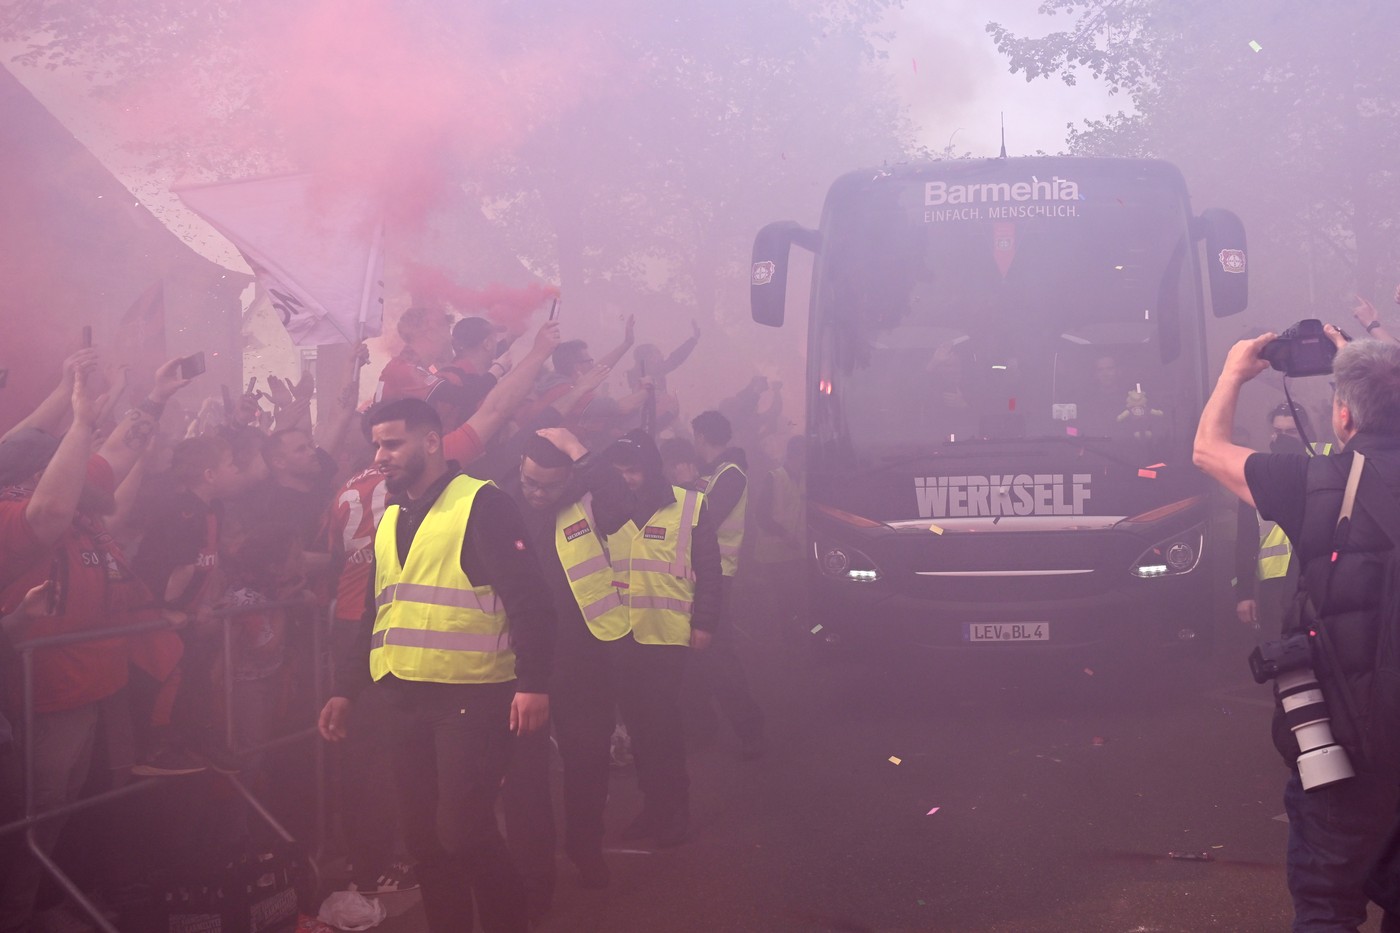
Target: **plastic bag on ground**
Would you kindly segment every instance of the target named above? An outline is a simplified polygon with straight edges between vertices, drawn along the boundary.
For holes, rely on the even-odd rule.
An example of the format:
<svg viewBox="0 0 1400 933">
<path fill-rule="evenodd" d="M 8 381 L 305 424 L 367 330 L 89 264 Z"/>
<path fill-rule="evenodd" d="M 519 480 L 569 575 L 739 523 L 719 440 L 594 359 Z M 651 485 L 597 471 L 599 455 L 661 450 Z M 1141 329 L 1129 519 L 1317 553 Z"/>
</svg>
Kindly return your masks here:
<svg viewBox="0 0 1400 933">
<path fill-rule="evenodd" d="M 386 911 L 382 903 L 365 897 L 357 892 L 341 891 L 330 894 L 322 904 L 318 913 L 318 920 L 345 931 L 360 931 L 369 929 L 378 925 L 386 918 Z"/>
</svg>

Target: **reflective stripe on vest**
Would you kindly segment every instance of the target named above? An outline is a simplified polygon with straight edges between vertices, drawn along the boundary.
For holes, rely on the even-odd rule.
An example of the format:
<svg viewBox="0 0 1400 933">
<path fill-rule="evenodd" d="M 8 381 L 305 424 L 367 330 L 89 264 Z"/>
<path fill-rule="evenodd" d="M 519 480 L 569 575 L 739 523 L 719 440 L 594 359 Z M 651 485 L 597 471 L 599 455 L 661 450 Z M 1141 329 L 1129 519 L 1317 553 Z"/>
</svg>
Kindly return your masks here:
<svg viewBox="0 0 1400 933">
<path fill-rule="evenodd" d="M 630 629 L 628 611 L 621 595 L 618 576 L 621 571 L 615 572 L 608 553 L 606 543 L 596 531 L 597 526 L 591 507 L 592 499 L 590 494 L 561 510 L 556 519 L 555 545 L 575 600 L 585 621 L 596 638 L 603 641 L 612 641 L 627 634 Z"/>
<path fill-rule="evenodd" d="M 1282 578 L 1287 575 L 1292 555 L 1291 545 L 1282 528 L 1275 523 L 1268 523 L 1269 528 L 1263 537 L 1258 555 L 1257 574 L 1259 580 L 1265 580 Z"/>
<path fill-rule="evenodd" d="M 485 482 L 465 475 L 454 477 L 429 509 L 413 539 L 406 564 L 400 564 L 397 542 L 398 505 L 388 508 L 375 534 L 376 616 L 369 659 L 372 678 L 378 680 L 389 674 L 404 680 L 446 683 L 495 683 L 513 680 L 516 673 L 506 614 L 491 586 L 475 586 L 461 568 L 461 551 L 473 501 Z"/>
<path fill-rule="evenodd" d="M 695 587 L 691 551 L 693 532 L 704 497 L 700 492 L 671 487 L 676 500 L 660 509 L 640 528 L 631 520 L 607 539 L 614 570 L 623 578 L 630 630 L 637 641 L 646 644 L 688 645 Z"/>
<path fill-rule="evenodd" d="M 746 473 L 736 464 L 726 461 L 719 464 L 714 474 L 702 479 L 700 486 L 702 492 L 708 492 L 723 474 L 729 470 L 735 470 L 746 483 L 736 504 L 717 529 L 723 576 L 732 577 L 737 573 L 739 558 L 745 531 L 745 516 L 748 493 Z"/>
</svg>

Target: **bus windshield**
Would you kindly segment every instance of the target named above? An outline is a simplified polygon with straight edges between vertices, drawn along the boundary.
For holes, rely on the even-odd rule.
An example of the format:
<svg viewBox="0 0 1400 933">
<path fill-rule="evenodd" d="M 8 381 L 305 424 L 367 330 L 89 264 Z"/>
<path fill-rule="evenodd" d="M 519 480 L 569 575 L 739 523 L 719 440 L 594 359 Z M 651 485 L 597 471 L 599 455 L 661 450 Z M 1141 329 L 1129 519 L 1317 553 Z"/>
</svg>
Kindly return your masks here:
<svg viewBox="0 0 1400 933">
<path fill-rule="evenodd" d="M 913 454 L 946 444 L 1076 438 L 1125 459 L 1183 457 L 1200 410 L 1201 323 L 1184 190 L 1167 176 L 1127 171 L 1088 175 L 1082 163 L 1074 178 L 1033 174 L 1014 161 L 949 165 L 945 171 L 876 176 L 833 189 L 824 219 L 814 318 L 820 370 L 815 412 L 818 435 L 865 461 Z"/>
</svg>

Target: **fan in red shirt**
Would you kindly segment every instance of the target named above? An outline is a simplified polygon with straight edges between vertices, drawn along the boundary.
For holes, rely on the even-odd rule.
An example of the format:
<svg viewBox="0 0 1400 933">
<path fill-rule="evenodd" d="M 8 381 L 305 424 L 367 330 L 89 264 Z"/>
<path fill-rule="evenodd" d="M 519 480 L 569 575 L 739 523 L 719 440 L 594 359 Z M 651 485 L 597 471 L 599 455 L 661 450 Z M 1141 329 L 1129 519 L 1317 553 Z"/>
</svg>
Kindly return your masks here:
<svg viewBox="0 0 1400 933">
<path fill-rule="evenodd" d="M 134 611 L 155 602 L 132 573 L 101 518 L 115 510 L 114 493 L 145 451 L 167 400 L 190 380 L 180 378 L 178 359 L 159 368 L 149 397 L 119 420 L 95 457 L 90 451 L 108 396 L 96 397 L 96 351 L 84 350 L 69 359 L 61 386 L 0 444 L 0 585 L 0 615 L 17 608 L 36 587 L 48 587 L 50 613 L 27 620 L 13 636 L 18 644 L 50 636 L 101 630 L 135 622 Z M 90 770 L 101 702 L 126 685 L 128 642 L 117 637 L 40 650 L 33 653 L 34 701 L 33 733 L 20 736 L 34 758 L 33 804 L 40 813 L 69 803 Z M 37 862 L 27 856 L 5 874 L 0 901 L 6 908 L 0 924 L 22 928 L 32 909 L 42 871 Z M 45 821 L 35 829 L 35 843 L 51 852 L 63 827 L 62 818 Z M 72 425 L 59 441 L 49 432 L 63 421 L 71 407 Z M 13 668 L 5 679 L 16 687 L 22 682 Z"/>
</svg>

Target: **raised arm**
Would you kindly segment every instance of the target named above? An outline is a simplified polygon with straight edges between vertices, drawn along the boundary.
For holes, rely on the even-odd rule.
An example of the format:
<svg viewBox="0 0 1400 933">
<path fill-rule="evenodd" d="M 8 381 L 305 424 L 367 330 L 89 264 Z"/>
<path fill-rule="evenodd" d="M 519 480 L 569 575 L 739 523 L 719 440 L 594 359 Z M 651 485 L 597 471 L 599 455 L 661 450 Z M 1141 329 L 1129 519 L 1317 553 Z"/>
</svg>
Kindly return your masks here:
<svg viewBox="0 0 1400 933">
<path fill-rule="evenodd" d="M 692 320 L 692 335 L 679 345 L 671 354 L 666 357 L 662 366 L 662 373 L 657 375 L 666 375 L 675 370 L 687 360 L 697 345 L 701 334 L 701 330 L 696 322 Z"/>
<path fill-rule="evenodd" d="M 1256 338 L 1238 341 L 1230 350 L 1218 381 L 1202 412 L 1194 444 L 1193 459 L 1196 466 L 1250 506 L 1255 504 L 1245 478 L 1245 462 L 1255 451 L 1234 443 L 1232 437 L 1235 414 L 1240 392 L 1244 384 L 1267 368 L 1269 364 L 1259 356 L 1260 350 L 1277 336 L 1272 333 L 1266 333 Z"/>
<path fill-rule="evenodd" d="M 64 361 L 62 376 L 53 391 L 27 417 L 0 436 L 1 441 L 25 428 L 37 428 L 53 436 L 58 436 L 62 430 L 63 423 L 69 413 L 74 391 L 74 375 L 80 368 L 90 373 L 95 372 L 99 362 L 98 351 L 88 348 L 77 351 Z"/>
<path fill-rule="evenodd" d="M 615 367 L 626 353 L 633 345 L 635 341 L 635 315 L 629 315 L 624 328 L 624 340 L 620 345 L 605 355 L 596 362 L 611 369 Z"/>
<path fill-rule="evenodd" d="M 1359 295 L 1355 295 L 1357 303 L 1352 309 L 1352 314 L 1368 335 L 1377 339 L 1395 342 L 1400 342 L 1397 338 L 1388 331 L 1380 320 L 1377 309 L 1367 300 Z M 1400 289 L 1397 289 L 1397 298 L 1400 299 Z"/>
<path fill-rule="evenodd" d="M 498 381 L 466 423 L 485 444 L 510 417 L 530 392 L 542 367 L 561 340 L 558 322 L 547 322 L 539 328 L 529 353 Z"/>
<path fill-rule="evenodd" d="M 148 447 L 154 435 L 160 417 L 169 399 L 192 380 L 180 376 L 180 359 L 176 358 L 167 362 L 156 371 L 154 383 L 147 398 L 121 418 L 99 452 L 112 468 L 115 483 L 119 486 Z"/>
<path fill-rule="evenodd" d="M 75 372 L 71 397 L 72 423 L 45 469 L 25 509 L 25 517 L 36 539 L 46 547 L 54 545 L 73 521 L 85 481 L 99 404 L 89 390 L 90 369 L 79 368 Z"/>
</svg>

